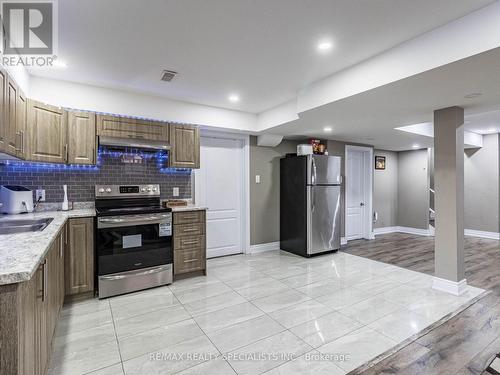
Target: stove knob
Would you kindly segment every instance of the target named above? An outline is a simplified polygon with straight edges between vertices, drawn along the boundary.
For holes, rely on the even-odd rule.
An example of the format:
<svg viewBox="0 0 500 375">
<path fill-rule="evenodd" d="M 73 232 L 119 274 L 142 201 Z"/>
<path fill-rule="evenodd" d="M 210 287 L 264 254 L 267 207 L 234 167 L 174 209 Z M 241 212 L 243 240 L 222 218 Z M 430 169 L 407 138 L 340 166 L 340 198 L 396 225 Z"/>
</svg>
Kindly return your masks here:
<svg viewBox="0 0 500 375">
<path fill-rule="evenodd" d="M 112 189 L 110 188 L 106 188 L 105 192 L 106 190 L 106 193 L 111 193 L 112 191 Z"/>
<path fill-rule="evenodd" d="M 151 188 L 149 186 L 147 189 L 148 192 L 151 192 Z"/>
<path fill-rule="evenodd" d="M 141 192 L 146 192 L 146 188 L 141 188 Z"/>
<path fill-rule="evenodd" d="M 152 191 L 155 192 L 157 191 L 157 188 L 155 187 L 153 187 Z"/>
<path fill-rule="evenodd" d="M 105 189 L 103 188 L 99 188 L 98 192 L 100 193 L 104 193 L 105 191 Z"/>
</svg>

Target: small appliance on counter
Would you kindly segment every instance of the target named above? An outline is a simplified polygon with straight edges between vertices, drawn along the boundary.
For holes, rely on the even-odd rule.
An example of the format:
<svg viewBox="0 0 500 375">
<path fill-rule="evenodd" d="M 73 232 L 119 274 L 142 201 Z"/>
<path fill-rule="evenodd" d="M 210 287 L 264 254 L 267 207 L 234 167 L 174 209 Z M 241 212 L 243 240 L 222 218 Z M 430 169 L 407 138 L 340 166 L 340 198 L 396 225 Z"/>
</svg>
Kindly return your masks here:
<svg viewBox="0 0 500 375">
<path fill-rule="evenodd" d="M 31 190 L 25 187 L 21 186 L 17 186 L 5 185 L 0 188 L 0 200 L 2 203 L 1 209 L 3 214 L 13 214 L 28 213 L 33 212 L 34 209 L 33 194 Z"/>
</svg>

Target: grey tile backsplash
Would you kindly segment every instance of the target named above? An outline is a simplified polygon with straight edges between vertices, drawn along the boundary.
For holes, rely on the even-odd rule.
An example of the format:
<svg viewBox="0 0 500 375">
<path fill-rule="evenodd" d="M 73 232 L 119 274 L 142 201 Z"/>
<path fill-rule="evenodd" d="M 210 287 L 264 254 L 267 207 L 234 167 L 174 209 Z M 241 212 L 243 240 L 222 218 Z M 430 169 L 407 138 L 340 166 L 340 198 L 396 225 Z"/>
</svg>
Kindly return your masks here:
<svg viewBox="0 0 500 375">
<path fill-rule="evenodd" d="M 68 185 L 68 200 L 74 202 L 94 201 L 94 185 L 119 184 L 160 184 L 161 195 L 162 199 L 173 198 L 172 193 L 173 187 L 179 187 L 179 198 L 191 198 L 191 170 L 177 170 L 162 168 L 164 161 L 152 154 L 143 154 L 142 163 L 138 164 L 126 164 L 122 162 L 122 153 L 105 150 L 99 151 L 98 166 L 70 166 L 41 164 L 25 162 L 10 162 L 4 163 L 0 161 L 0 185 L 22 185 L 34 190 L 38 188 L 46 189 L 46 203 L 63 201 L 63 192 L 62 185 Z M 133 152 L 126 152 L 127 155 L 136 154 Z"/>
</svg>

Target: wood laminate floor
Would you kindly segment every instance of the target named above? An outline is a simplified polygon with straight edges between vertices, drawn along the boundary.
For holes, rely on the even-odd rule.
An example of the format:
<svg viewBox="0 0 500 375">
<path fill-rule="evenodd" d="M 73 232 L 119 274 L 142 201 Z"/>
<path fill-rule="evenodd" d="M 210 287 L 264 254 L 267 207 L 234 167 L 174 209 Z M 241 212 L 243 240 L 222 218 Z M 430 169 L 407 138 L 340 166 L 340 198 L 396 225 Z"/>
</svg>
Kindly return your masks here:
<svg viewBox="0 0 500 375">
<path fill-rule="evenodd" d="M 492 292 L 447 322 L 431 331 L 371 368 L 361 373 L 368 374 L 481 374 L 488 365 L 496 353 L 500 353 L 500 241 L 470 237 L 465 238 L 465 265 L 468 284 L 493 291 Z M 397 233 L 377 236 L 375 240 L 368 241 L 364 240 L 352 241 L 343 251 L 351 254 L 429 274 L 434 274 L 434 238 Z"/>
</svg>

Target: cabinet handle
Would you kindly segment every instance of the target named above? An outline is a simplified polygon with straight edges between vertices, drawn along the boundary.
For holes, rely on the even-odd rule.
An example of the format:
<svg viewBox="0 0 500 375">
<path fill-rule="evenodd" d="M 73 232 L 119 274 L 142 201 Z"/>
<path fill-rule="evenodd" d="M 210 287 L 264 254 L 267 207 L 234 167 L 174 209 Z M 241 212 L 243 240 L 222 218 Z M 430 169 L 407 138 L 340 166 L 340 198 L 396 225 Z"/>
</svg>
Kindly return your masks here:
<svg viewBox="0 0 500 375">
<path fill-rule="evenodd" d="M 20 131 L 21 135 L 21 153 L 24 154 L 25 152 L 25 144 L 24 131 Z"/>
<path fill-rule="evenodd" d="M 195 232 L 199 230 L 198 228 L 194 228 L 190 229 L 184 229 L 183 232 Z"/>
<path fill-rule="evenodd" d="M 197 257 L 196 259 L 188 260 L 184 260 L 184 263 L 189 263 L 198 261 Z"/>
<path fill-rule="evenodd" d="M 41 299 L 43 301 L 42 302 L 46 300 L 46 282 L 47 284 L 46 276 L 47 272 L 46 271 L 46 260 L 44 260 L 44 262 L 40 264 L 41 270 L 42 268 L 42 287 L 41 291 L 37 291 L 37 299 Z M 39 292 L 41 292 L 41 295 L 38 295 Z"/>
<path fill-rule="evenodd" d="M 64 148 L 65 158 L 66 163 L 68 163 L 69 158 L 68 145 L 69 144 L 65 144 Z"/>
<path fill-rule="evenodd" d="M 185 245 L 196 244 L 199 242 L 197 241 L 183 241 L 182 244 Z"/>
<path fill-rule="evenodd" d="M 19 131 L 15 133 L 16 137 L 15 146 L 15 152 L 21 152 L 21 145 L 20 147 L 21 141 L 21 132 Z"/>
</svg>

